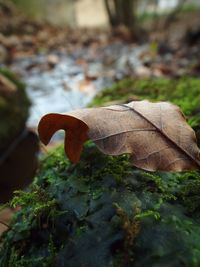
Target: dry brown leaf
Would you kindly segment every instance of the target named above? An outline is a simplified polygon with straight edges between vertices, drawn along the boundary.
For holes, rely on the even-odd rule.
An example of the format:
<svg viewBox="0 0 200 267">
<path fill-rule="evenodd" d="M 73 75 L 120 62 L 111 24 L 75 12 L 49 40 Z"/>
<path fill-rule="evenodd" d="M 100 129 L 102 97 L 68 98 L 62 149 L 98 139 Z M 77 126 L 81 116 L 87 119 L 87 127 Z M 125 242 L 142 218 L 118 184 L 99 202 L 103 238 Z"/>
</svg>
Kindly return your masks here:
<svg viewBox="0 0 200 267">
<path fill-rule="evenodd" d="M 131 163 L 139 168 L 151 171 L 179 171 L 196 169 L 200 168 L 199 148 L 197 147 L 195 133 L 187 123 L 182 113 L 178 107 L 168 102 L 162 102 L 154 103 L 147 101 L 134 101 L 124 105 L 116 105 L 99 108 L 92 108 L 77 110 L 64 114 L 47 114 L 41 120 L 38 127 L 40 138 L 44 144 L 48 144 L 52 136 L 57 130 L 62 129 L 66 130 L 65 145 L 65 151 L 67 155 L 72 162 L 78 162 L 84 142 L 88 139 L 93 140 L 102 152 L 109 155 L 119 155 L 123 153 L 127 153 L 131 154 Z"/>
</svg>

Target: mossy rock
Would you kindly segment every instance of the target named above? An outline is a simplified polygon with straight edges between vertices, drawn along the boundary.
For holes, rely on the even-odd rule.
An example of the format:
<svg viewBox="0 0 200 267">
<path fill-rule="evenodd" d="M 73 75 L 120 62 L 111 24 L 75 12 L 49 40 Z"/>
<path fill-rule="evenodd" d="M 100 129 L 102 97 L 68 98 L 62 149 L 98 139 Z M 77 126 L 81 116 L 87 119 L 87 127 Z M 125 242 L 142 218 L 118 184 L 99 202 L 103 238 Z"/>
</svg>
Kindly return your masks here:
<svg viewBox="0 0 200 267">
<path fill-rule="evenodd" d="M 10 143 L 23 129 L 29 113 L 30 101 L 29 101 L 25 91 L 25 85 L 21 82 L 19 80 L 13 73 L 6 69 L 0 68 L 0 75 L 3 75 L 5 77 L 15 85 L 17 89 L 13 93 L 3 94 L 0 89 L 0 115 L 1 119 L 0 126 L 0 152 L 6 149 Z"/>
<path fill-rule="evenodd" d="M 59 147 L 48 154 L 41 162 L 40 170 L 34 182 L 27 192 L 18 192 L 9 205 L 13 207 L 21 206 L 21 210 L 16 213 L 8 230 L 1 239 L 0 266 L 5 267 L 42 267 L 81 267 L 85 266 L 94 267 L 104 266 L 109 267 L 130 266 L 143 267 L 150 266 L 161 267 L 166 266 L 181 267 L 200 267 L 200 172 L 172 173 L 152 173 L 139 170 L 130 166 L 128 156 L 124 155 L 115 157 L 103 155 L 94 144 L 89 142 L 85 147 L 79 163 L 73 166 L 64 156 L 63 147 Z M 199 104 L 199 79 L 185 78 L 178 80 L 145 80 L 141 81 L 125 80 L 108 89 L 97 96 L 92 105 L 118 100 L 126 102 L 134 98 L 140 99 L 169 100 L 180 105 L 190 120 L 191 126 L 198 128 L 197 122 L 199 118 L 198 108 Z"/>
<path fill-rule="evenodd" d="M 200 201 L 199 197 L 200 189 L 200 175 L 196 172 L 177 174 L 158 173 L 154 174 L 143 172 L 131 167 L 127 156 L 123 155 L 118 157 L 106 156 L 99 152 L 94 144 L 88 143 L 85 147 L 80 162 L 76 165 L 70 164 L 63 154 L 63 147 L 58 148 L 52 152 L 42 161 L 40 170 L 34 182 L 28 192 L 18 192 L 9 204 L 13 207 L 20 206 L 21 210 L 16 213 L 8 230 L 1 239 L 0 266 L 5 267 L 13 266 L 17 267 L 28 266 L 32 267 L 51 266 L 75 267 L 90 266 L 94 267 L 143 266 L 200 266 Z"/>
</svg>

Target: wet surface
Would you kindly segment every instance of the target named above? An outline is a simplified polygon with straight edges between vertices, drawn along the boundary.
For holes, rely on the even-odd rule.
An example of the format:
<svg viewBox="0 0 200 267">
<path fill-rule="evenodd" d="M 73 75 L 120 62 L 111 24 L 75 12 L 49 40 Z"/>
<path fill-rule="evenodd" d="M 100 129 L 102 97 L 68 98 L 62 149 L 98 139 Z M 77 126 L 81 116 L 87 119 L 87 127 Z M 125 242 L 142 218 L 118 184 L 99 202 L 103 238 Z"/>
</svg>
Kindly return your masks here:
<svg viewBox="0 0 200 267">
<path fill-rule="evenodd" d="M 111 85 L 115 81 L 130 75 L 134 69 L 142 65 L 140 58 L 141 53 L 147 50 L 148 46 L 137 46 L 125 44 L 120 42 L 117 42 L 105 47 L 98 47 L 92 46 L 75 50 L 71 54 L 51 52 L 51 54 L 45 55 L 35 55 L 34 57 L 26 58 L 20 58 L 12 63 L 11 69 L 20 74 L 20 75 L 27 86 L 27 92 L 30 99 L 31 99 L 32 105 L 28 122 L 28 126 L 35 128 L 37 125 L 42 115 L 52 112 L 57 112 L 62 113 L 71 110 L 85 107 L 100 90 Z"/>
</svg>

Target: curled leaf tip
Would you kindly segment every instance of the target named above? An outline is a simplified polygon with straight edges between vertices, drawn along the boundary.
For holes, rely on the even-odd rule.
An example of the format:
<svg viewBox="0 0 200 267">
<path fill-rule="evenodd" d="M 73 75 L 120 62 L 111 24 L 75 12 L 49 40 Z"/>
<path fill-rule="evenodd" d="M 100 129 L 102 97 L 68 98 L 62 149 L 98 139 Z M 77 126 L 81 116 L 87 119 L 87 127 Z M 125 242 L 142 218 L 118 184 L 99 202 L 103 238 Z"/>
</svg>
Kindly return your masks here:
<svg viewBox="0 0 200 267">
<path fill-rule="evenodd" d="M 38 127 L 38 131 L 40 139 L 46 146 L 50 141 L 53 135 L 59 130 L 65 130 L 65 152 L 66 154 L 73 163 L 75 163 L 79 161 L 84 142 L 88 139 L 87 133 L 88 131 L 88 126 L 82 121 L 77 118 L 74 117 L 69 115 L 53 113 L 51 113 L 42 117 L 39 123 Z"/>
<path fill-rule="evenodd" d="M 57 120 L 60 116 L 61 115 L 57 114 L 49 113 L 51 114 L 46 114 L 46 115 L 42 117 L 38 125 L 38 132 L 40 140 L 46 145 L 49 143 L 54 133 L 60 129 L 58 126 Z"/>
</svg>

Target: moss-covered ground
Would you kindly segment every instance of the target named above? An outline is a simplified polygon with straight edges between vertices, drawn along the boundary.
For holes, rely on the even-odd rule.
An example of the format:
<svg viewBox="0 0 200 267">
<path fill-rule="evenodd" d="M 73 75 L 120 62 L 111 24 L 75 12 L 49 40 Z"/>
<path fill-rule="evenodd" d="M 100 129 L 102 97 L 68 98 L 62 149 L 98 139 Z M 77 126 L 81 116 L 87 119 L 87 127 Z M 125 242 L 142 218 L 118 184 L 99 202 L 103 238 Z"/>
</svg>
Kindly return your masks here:
<svg viewBox="0 0 200 267">
<path fill-rule="evenodd" d="M 85 146 L 80 162 L 75 165 L 70 163 L 64 155 L 63 146 L 55 149 L 47 154 L 41 161 L 40 169 L 31 187 L 25 192 L 18 192 L 8 205 L 21 208 L 14 216 L 9 230 L 1 238 L 0 267 L 62 267 L 127 267 L 131 266 L 142 267 L 161 267 L 165 266 L 180 267 L 200 267 L 200 172 L 172 173 L 152 173 L 139 170 L 130 166 L 127 155 L 114 157 L 106 156 L 99 152 L 93 143 L 89 142 Z M 168 100 L 180 105 L 186 114 L 191 124 L 195 129 L 199 129 L 199 102 L 200 79 L 194 78 L 184 78 L 176 81 L 164 80 L 147 80 L 137 81 L 125 80 L 106 90 L 96 97 L 91 105 L 101 105 L 107 102 L 146 98 L 157 100 Z"/>
</svg>

